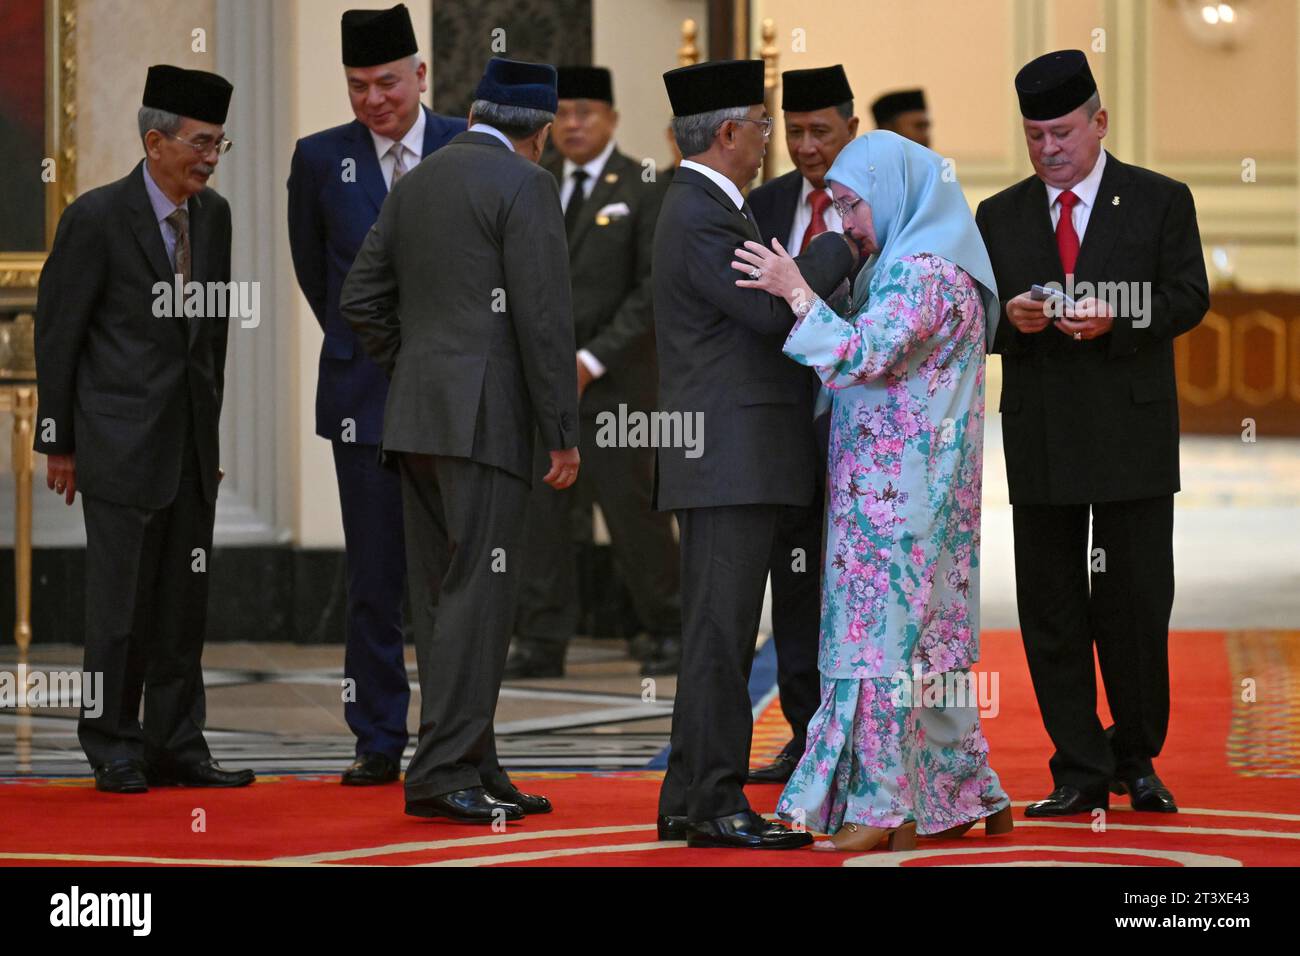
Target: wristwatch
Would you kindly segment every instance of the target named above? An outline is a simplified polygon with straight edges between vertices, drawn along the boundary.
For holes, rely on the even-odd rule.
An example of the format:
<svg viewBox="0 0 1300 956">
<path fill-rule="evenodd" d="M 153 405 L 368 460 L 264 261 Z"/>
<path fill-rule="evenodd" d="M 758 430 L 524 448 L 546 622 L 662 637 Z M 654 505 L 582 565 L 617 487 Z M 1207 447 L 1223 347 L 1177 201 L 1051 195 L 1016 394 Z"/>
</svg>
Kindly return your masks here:
<svg viewBox="0 0 1300 956">
<path fill-rule="evenodd" d="M 812 309 L 816 300 L 815 296 L 802 299 L 791 308 L 797 318 L 802 319 L 806 317 Z"/>
</svg>

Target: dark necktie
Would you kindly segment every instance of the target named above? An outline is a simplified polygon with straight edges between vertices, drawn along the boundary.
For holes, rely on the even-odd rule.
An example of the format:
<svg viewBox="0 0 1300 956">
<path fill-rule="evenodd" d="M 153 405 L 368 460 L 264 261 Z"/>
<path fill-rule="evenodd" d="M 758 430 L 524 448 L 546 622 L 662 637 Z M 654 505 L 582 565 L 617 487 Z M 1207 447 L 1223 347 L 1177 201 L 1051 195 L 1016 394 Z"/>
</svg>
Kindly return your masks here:
<svg viewBox="0 0 1300 956">
<path fill-rule="evenodd" d="M 1078 197 L 1068 189 L 1058 197 L 1060 210 L 1056 233 L 1059 256 L 1066 275 L 1074 273 L 1080 247 L 1080 241 L 1072 222 L 1072 210 L 1078 201 Z"/>
<path fill-rule="evenodd" d="M 174 267 L 177 273 L 182 275 L 184 284 L 191 280 L 191 253 L 188 229 L 188 211 L 183 208 L 177 208 L 166 217 L 166 221 L 171 225 L 177 234 L 174 257 Z"/>
<path fill-rule="evenodd" d="M 808 200 L 812 208 L 812 217 L 810 223 L 803 236 L 799 252 L 804 253 L 812 239 L 828 230 L 824 217 L 825 211 L 831 203 L 831 199 L 825 190 L 815 190 L 809 194 Z"/>
<path fill-rule="evenodd" d="M 583 186 L 588 176 L 584 168 L 578 167 L 571 175 L 573 186 L 565 212 L 565 222 L 566 234 L 571 236 L 579 220 L 585 199 Z"/>
</svg>

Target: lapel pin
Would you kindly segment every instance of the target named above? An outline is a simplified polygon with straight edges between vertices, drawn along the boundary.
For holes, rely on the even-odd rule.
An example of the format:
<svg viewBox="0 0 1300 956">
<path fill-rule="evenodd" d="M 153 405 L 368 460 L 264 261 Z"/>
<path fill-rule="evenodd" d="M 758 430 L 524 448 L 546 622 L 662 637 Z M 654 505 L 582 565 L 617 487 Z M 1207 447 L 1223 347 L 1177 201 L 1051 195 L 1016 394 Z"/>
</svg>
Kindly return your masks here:
<svg viewBox="0 0 1300 956">
<path fill-rule="evenodd" d="M 611 220 L 608 215 L 600 215 L 596 217 L 595 222 L 598 226 L 605 226 L 609 224 Z"/>
<path fill-rule="evenodd" d="M 616 173 L 611 172 L 604 176 L 604 181 L 607 183 L 612 184 L 617 182 L 619 178 Z"/>
<path fill-rule="evenodd" d="M 1120 197 L 1116 194 L 1112 199 L 1112 206 L 1116 206 L 1120 205 Z"/>
</svg>

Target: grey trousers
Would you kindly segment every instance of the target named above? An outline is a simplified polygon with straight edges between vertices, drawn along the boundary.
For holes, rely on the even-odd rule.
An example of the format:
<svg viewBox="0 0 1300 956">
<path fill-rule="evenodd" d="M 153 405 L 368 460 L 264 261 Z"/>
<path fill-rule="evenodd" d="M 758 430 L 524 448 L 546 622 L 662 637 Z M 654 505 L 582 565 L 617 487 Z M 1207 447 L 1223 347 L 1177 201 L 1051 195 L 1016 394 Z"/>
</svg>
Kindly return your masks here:
<svg viewBox="0 0 1300 956">
<path fill-rule="evenodd" d="M 407 566 L 421 696 L 418 745 L 407 769 L 405 788 L 408 799 L 422 799 L 481 785 L 496 788 L 510 783 L 497 761 L 493 722 L 512 629 L 522 561 L 521 538 L 529 491 L 527 482 L 498 468 L 459 458 L 401 453 L 400 457 Z"/>
</svg>

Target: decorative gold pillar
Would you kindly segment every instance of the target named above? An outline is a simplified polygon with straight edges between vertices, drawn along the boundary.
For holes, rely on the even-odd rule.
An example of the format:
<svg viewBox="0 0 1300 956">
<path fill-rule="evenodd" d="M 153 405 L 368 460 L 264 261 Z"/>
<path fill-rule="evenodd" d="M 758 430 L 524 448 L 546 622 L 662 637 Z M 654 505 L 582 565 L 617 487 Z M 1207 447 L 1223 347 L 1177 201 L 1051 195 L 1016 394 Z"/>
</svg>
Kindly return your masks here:
<svg viewBox="0 0 1300 956">
<path fill-rule="evenodd" d="M 697 43 L 698 33 L 698 25 L 694 19 L 689 18 L 684 20 L 681 27 L 682 43 L 678 50 L 678 61 L 679 67 L 690 66 L 699 62 L 699 51 Z"/>
<path fill-rule="evenodd" d="M 14 559 L 15 563 L 15 638 L 21 656 L 25 658 L 32 639 L 31 616 L 32 552 L 32 485 L 34 465 L 33 430 L 36 411 L 36 388 L 31 385 L 13 387 L 12 459 L 15 487 Z"/>
</svg>

